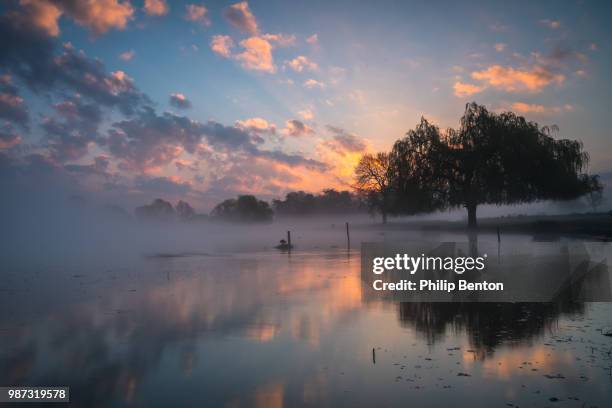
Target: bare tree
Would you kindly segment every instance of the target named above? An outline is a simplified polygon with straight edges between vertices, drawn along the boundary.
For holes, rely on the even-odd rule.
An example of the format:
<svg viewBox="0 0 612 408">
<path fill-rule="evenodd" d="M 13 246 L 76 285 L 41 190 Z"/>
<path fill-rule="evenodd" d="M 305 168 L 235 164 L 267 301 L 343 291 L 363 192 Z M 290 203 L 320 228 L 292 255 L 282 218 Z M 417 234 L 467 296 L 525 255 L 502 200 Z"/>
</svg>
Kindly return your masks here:
<svg viewBox="0 0 612 408">
<path fill-rule="evenodd" d="M 386 153 L 377 153 L 376 155 L 368 154 L 363 155 L 355 169 L 356 181 L 356 188 L 367 195 L 370 210 L 381 212 L 383 225 L 387 222 L 387 216 L 390 206 L 390 178 L 389 155 Z"/>
</svg>

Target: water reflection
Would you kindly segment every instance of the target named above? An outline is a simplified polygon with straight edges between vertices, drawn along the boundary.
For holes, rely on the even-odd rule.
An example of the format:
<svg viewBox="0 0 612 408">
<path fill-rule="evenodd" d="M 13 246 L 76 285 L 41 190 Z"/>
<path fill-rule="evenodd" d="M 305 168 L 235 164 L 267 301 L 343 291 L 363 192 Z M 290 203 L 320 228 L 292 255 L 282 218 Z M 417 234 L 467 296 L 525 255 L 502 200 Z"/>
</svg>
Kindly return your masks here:
<svg viewBox="0 0 612 408">
<path fill-rule="evenodd" d="M 433 344 L 450 332 L 456 335 L 466 334 L 471 350 L 472 355 L 483 360 L 487 355 L 491 355 L 500 344 L 507 343 L 532 342 L 556 326 L 561 317 L 573 318 L 577 316 L 583 316 L 585 311 L 584 304 L 560 301 L 556 303 L 488 303 L 484 304 L 472 303 L 399 303 L 399 315 L 402 325 L 411 327 L 418 333 L 422 335 L 428 344 Z"/>
<path fill-rule="evenodd" d="M 612 341 L 597 330 L 609 323 L 610 305 L 558 304 L 426 304 L 365 301 L 362 297 L 359 254 L 338 250 L 311 252 L 293 251 L 290 257 L 276 252 L 212 257 L 150 258 L 123 270 L 106 269 L 35 271 L 4 276 L 0 306 L 0 384 L 72 386 L 73 406 L 218 406 L 223 407 L 364 406 L 401 405 L 409 398 L 416 406 L 449 404 L 458 398 L 472 406 L 547 402 L 550 397 L 578 396 L 588 404 L 603 406 L 610 402 L 611 388 L 606 370 Z M 376 349 L 376 365 L 372 364 L 372 348 Z M 567 380 L 543 376 L 562 374 Z M 529 381 L 529 393 L 520 386 Z"/>
</svg>

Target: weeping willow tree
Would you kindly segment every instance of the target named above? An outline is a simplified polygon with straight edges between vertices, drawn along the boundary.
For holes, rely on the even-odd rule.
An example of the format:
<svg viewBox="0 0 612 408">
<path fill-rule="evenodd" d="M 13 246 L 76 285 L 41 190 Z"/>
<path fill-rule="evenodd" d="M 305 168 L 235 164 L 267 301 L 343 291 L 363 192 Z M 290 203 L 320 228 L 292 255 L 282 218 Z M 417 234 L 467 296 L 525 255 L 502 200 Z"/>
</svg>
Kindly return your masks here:
<svg viewBox="0 0 612 408">
<path fill-rule="evenodd" d="M 387 189 L 393 197 L 393 212 L 398 213 L 412 214 L 446 208 L 464 207 L 468 212 L 468 227 L 477 227 L 476 215 L 477 207 L 482 204 L 517 204 L 543 200 L 569 200 L 602 189 L 597 177 L 585 173 L 589 158 L 580 141 L 564 139 L 558 140 L 553 137 L 557 127 L 543 127 L 511 112 L 498 113 L 490 112 L 483 106 L 472 103 L 467 105 L 458 129 L 449 129 L 444 132 L 424 119 L 402 139 L 395 143 L 389 157 L 389 177 Z"/>
</svg>

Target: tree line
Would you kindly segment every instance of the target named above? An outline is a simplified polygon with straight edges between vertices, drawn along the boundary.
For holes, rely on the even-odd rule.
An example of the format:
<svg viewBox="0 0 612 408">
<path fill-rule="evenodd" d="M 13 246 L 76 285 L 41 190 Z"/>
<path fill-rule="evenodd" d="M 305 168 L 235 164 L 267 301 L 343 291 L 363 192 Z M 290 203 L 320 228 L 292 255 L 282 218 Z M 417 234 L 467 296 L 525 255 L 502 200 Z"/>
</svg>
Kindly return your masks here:
<svg viewBox="0 0 612 408">
<path fill-rule="evenodd" d="M 181 200 L 174 208 L 170 202 L 160 198 L 156 199 L 150 204 L 136 208 L 135 212 L 136 218 L 144 220 L 167 221 L 173 220 L 188 221 L 218 220 L 243 223 L 272 221 L 273 217 L 327 215 L 366 212 L 367 206 L 364 197 L 354 192 L 331 189 L 327 189 L 318 194 L 314 194 L 301 191 L 287 193 L 284 199 L 274 199 L 271 204 L 252 195 L 240 195 L 236 198 L 227 199 L 216 205 L 209 214 L 197 214 L 190 204 Z"/>
<path fill-rule="evenodd" d="M 585 173 L 589 158 L 580 141 L 553 138 L 556 127 L 541 126 L 511 112 L 496 113 L 488 111 L 485 106 L 472 103 L 466 105 L 459 128 L 442 131 L 423 117 L 417 126 L 394 144 L 390 152 L 364 155 L 355 169 L 356 189 L 366 196 L 369 209 L 380 213 L 385 223 L 388 215 L 409 215 L 462 207 L 467 210 L 469 228 L 477 226 L 476 214 L 478 206 L 484 204 L 498 205 L 527 203 L 539 200 L 570 200 L 588 194 L 596 199 L 601 196 L 602 188 L 598 176 Z"/>
</svg>

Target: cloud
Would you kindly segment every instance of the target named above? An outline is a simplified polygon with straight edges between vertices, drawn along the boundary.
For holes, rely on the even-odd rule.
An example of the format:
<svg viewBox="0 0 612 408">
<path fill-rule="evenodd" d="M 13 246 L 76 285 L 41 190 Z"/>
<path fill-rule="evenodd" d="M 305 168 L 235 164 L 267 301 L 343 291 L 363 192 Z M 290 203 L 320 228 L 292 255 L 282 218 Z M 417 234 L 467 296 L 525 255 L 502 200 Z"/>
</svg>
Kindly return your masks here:
<svg viewBox="0 0 612 408">
<path fill-rule="evenodd" d="M 58 36 L 60 32 L 58 21 L 62 13 L 59 7 L 49 1 L 31 0 L 20 0 L 21 9 L 17 12 L 13 12 L 12 17 L 18 20 L 22 23 L 29 24 L 50 36 Z"/>
<path fill-rule="evenodd" d="M 185 20 L 193 22 L 198 23 L 205 26 L 209 26 L 211 23 L 208 17 L 208 9 L 203 5 L 191 4 L 186 5 Z"/>
<path fill-rule="evenodd" d="M 355 135 L 348 132 L 344 129 L 328 125 L 326 128 L 334 135 L 332 140 L 326 141 L 324 143 L 327 147 L 339 154 L 344 155 L 348 153 L 357 153 L 364 152 L 367 148 L 365 141 Z"/>
<path fill-rule="evenodd" d="M 115 29 L 122 30 L 126 27 L 128 22 L 132 19 L 134 11 L 129 1 L 111 0 L 56 0 L 56 4 L 62 4 L 62 8 L 65 13 L 75 20 L 76 23 L 86 27 L 94 33 L 98 35 L 106 32 L 111 29 Z"/>
<path fill-rule="evenodd" d="M 58 36 L 60 32 L 58 21 L 62 15 L 69 17 L 78 24 L 87 28 L 96 35 L 100 35 L 112 29 L 122 30 L 133 17 L 134 10 L 129 1 L 113 0 L 20 0 L 18 9 L 10 11 L 9 17 L 19 24 L 32 27 L 50 36 Z"/>
<path fill-rule="evenodd" d="M 306 109 L 304 110 L 298 112 L 298 113 L 302 118 L 304 120 L 308 121 L 314 119 L 314 114 L 311 109 Z"/>
<path fill-rule="evenodd" d="M 137 88 L 132 78 L 124 71 L 109 72 L 101 60 L 90 57 L 69 43 L 62 45 L 45 29 L 32 25 L 23 25 L 3 14 L 0 18 L 0 64 L 3 68 L 0 91 L 4 96 L 0 103 L 2 120 L 11 122 L 0 123 L 0 146 L 2 154 L 19 155 L 31 149 L 42 153 L 30 159 L 38 167 L 73 175 L 68 182 L 91 175 L 104 176 L 125 187 L 128 194 L 134 174 L 141 177 L 136 184 L 141 186 L 178 181 L 173 179 L 165 180 L 167 165 L 173 171 L 185 163 L 196 166 L 209 178 L 208 173 L 236 164 L 242 167 L 246 184 L 255 179 L 272 190 L 282 191 L 287 182 L 299 183 L 303 172 L 325 172 L 330 165 L 296 152 L 289 153 L 275 149 L 262 149 L 262 134 L 276 134 L 276 126 L 262 118 L 249 118 L 228 127 L 215 121 L 199 122 L 188 117 L 168 112 L 162 113 L 151 107 L 151 100 Z M 272 72 L 276 69 L 271 53 L 272 48 L 295 43 L 295 36 L 280 34 L 263 34 L 243 40 L 239 53 L 234 54 L 229 45 L 227 56 L 241 62 L 245 68 Z M 26 123 L 27 110 L 12 84 L 13 79 L 31 94 L 41 96 L 52 105 L 41 117 L 41 142 L 22 145 L 22 136 L 14 130 L 20 121 Z M 290 124 L 292 134 L 311 134 L 315 130 L 299 121 Z M 22 108 L 20 115 L 7 111 L 6 106 Z M 274 180 L 267 179 L 264 171 L 274 168 Z M 86 158 L 95 154 L 97 158 L 92 164 L 83 164 Z M 175 94 L 173 103 L 189 102 Z M 113 122 L 106 124 L 105 118 L 112 118 Z M 305 110 L 301 117 L 310 117 Z M 116 173 L 108 173 L 108 169 L 114 169 Z M 102 183 L 96 187 L 106 189 Z M 69 14 L 60 8 L 65 17 Z M 154 172 L 164 172 L 152 177 Z M 57 0 L 57 4 L 69 3 Z M 75 9 L 82 5 L 70 5 Z"/>
<path fill-rule="evenodd" d="M 329 125 L 325 127 L 332 135 L 331 139 L 320 140 L 316 146 L 317 156 L 322 161 L 330 166 L 329 175 L 335 178 L 337 184 L 344 186 L 349 185 L 354 179 L 354 171 L 355 167 L 364 153 L 370 150 L 365 140 L 341 128 Z"/>
<path fill-rule="evenodd" d="M 506 67 L 498 65 L 493 65 L 484 70 L 472 72 L 472 78 L 486 83 L 485 84 L 507 92 L 518 92 L 523 91 L 534 92 L 539 92 L 544 88 L 553 83 L 559 84 L 563 83 L 565 79 L 564 75 L 555 73 L 548 69 L 542 66 L 535 66 L 531 69 L 515 69 L 511 67 Z"/>
<path fill-rule="evenodd" d="M 41 125 L 52 156 L 57 162 L 63 162 L 77 160 L 83 157 L 89 152 L 89 148 L 98 138 L 98 127 L 102 119 L 102 113 L 98 105 L 94 103 L 88 103 L 81 98 L 77 97 L 73 97 L 54 105 L 55 116 L 45 116 Z"/>
<path fill-rule="evenodd" d="M 272 46 L 270 42 L 260 37 L 251 37 L 240 42 L 240 44 L 245 50 L 234 57 L 241 62 L 242 67 L 246 69 L 273 73 L 277 70 L 274 64 L 272 52 Z"/>
<path fill-rule="evenodd" d="M 226 126 L 214 121 L 203 123 L 170 113 L 157 114 L 152 108 L 144 108 L 136 117 L 114 123 L 107 136 L 100 144 L 108 147 L 111 154 L 120 161 L 120 169 L 147 172 L 155 172 L 174 162 L 184 154 L 198 154 L 202 151 L 209 160 L 216 155 L 223 155 L 223 162 L 232 162 L 241 158 L 248 160 L 256 157 L 290 165 L 298 165 L 322 168 L 322 163 L 302 156 L 275 151 L 260 150 L 257 146 L 258 140 L 252 136 L 254 127 L 263 128 L 267 122 L 258 118 L 237 123 L 237 126 Z M 268 130 L 273 127 L 268 123 Z"/>
<path fill-rule="evenodd" d="M 496 43 L 494 46 L 495 50 L 498 52 L 502 52 L 506 49 L 507 45 L 503 43 Z"/>
<path fill-rule="evenodd" d="M 277 46 L 282 47 L 286 47 L 295 45 L 296 39 L 295 35 L 289 35 L 278 33 L 280 34 L 265 34 L 261 35 L 262 38 L 272 43 Z"/>
<path fill-rule="evenodd" d="M 231 51 L 234 46 L 233 40 L 229 36 L 225 35 L 216 35 L 212 37 L 210 44 L 211 50 L 217 54 L 225 58 L 231 58 Z"/>
<path fill-rule="evenodd" d="M 202 125 L 185 117 L 167 113 L 159 115 L 151 108 L 147 107 L 140 112 L 135 118 L 119 121 L 114 123 L 103 143 L 114 157 L 121 160 L 121 166 L 126 169 L 145 171 L 154 171 L 170 163 L 179 157 L 184 150 L 194 154 L 203 134 Z"/>
<path fill-rule="evenodd" d="M 253 117 L 255 118 L 250 118 L 245 120 L 236 122 L 236 126 L 241 128 L 246 129 L 257 132 L 263 132 L 272 133 L 272 134 L 276 132 L 276 126 L 272 123 L 270 123 L 266 120 L 262 118 L 258 117 Z"/>
<path fill-rule="evenodd" d="M 188 109 L 192 106 L 191 102 L 187 99 L 185 95 L 181 93 L 174 93 L 170 95 L 169 99 L 169 103 L 170 105 L 180 109 Z"/>
<path fill-rule="evenodd" d="M 18 90 L 12 83 L 11 77 L 8 75 L 0 75 L 0 118 L 19 125 L 23 128 L 27 128 L 29 120 L 29 114 L 23 99 L 18 94 Z"/>
<path fill-rule="evenodd" d="M 235 127 L 242 129 L 249 133 L 253 144 L 263 144 L 266 140 L 266 136 L 273 136 L 273 141 L 278 141 L 277 134 L 277 129 L 275 124 L 271 123 L 264 119 L 259 117 L 249 118 L 250 119 L 236 121 Z"/>
<path fill-rule="evenodd" d="M 297 137 L 302 136 L 310 135 L 315 133 L 314 129 L 300 121 L 295 119 L 291 120 L 288 120 L 284 129 L 282 130 L 285 135 Z"/>
<path fill-rule="evenodd" d="M 160 16 L 164 15 L 168 13 L 169 9 L 168 5 L 165 0 L 145 0 L 143 8 L 146 14 L 153 16 Z"/>
<path fill-rule="evenodd" d="M 585 63 L 588 61 L 588 57 L 584 54 L 573 49 L 567 46 L 556 45 L 550 53 L 543 55 L 538 52 L 532 52 L 531 56 L 533 57 L 537 64 L 548 68 L 549 69 L 564 69 L 574 63 Z"/>
<path fill-rule="evenodd" d="M 248 2 L 243 2 L 236 3 L 225 9 L 224 14 L 229 23 L 239 30 L 252 36 L 258 36 L 258 25 L 255 17 L 249 8 Z"/>
<path fill-rule="evenodd" d="M 205 193 L 207 197 L 213 196 L 217 201 L 239 194 L 255 194 L 260 197 L 267 198 L 277 197 L 291 190 L 299 189 L 318 190 L 322 188 L 321 172 L 326 172 L 330 169 L 328 165 L 317 161 L 306 159 L 299 155 L 289 155 L 281 152 L 273 151 L 255 158 L 247 157 L 221 163 L 222 171 L 212 174 L 208 179 L 208 184 Z"/>
<path fill-rule="evenodd" d="M 549 107 L 539 104 L 530 104 L 522 102 L 516 102 L 511 105 L 511 109 L 518 112 L 523 113 L 540 113 L 544 114 L 549 113 L 558 113 L 563 112 L 572 111 L 576 108 L 570 104 L 566 104 L 562 106 L 553 106 Z"/>
<path fill-rule="evenodd" d="M 58 52 L 57 41 L 30 27 L 21 25 L 6 16 L 0 16 L 0 47 L 3 51 L 0 55 L 0 63 L 5 72 L 22 81 L 35 93 L 39 94 L 51 91 L 62 96 L 69 92 L 76 93 L 94 100 L 100 104 L 109 107 L 117 107 L 124 113 L 128 114 L 134 111 L 140 104 L 148 102 L 148 98 L 135 87 L 132 80 L 120 70 L 109 74 L 101 60 L 88 58 L 83 51 L 75 49 L 70 43 L 65 44 Z"/>
<path fill-rule="evenodd" d="M 463 97 L 470 96 L 477 93 L 482 92 L 485 88 L 485 87 L 467 83 L 462 83 L 464 82 L 456 81 L 453 87 L 454 91 L 454 95 L 458 97 Z"/>
<path fill-rule="evenodd" d="M 89 175 L 94 175 L 101 176 L 107 179 L 111 178 L 111 174 L 108 171 L 110 164 L 109 158 L 105 156 L 95 156 L 93 164 L 65 164 L 64 169 L 71 173 L 77 173 Z"/>
<path fill-rule="evenodd" d="M 318 34 L 316 33 L 307 38 L 306 41 L 309 44 L 313 45 L 317 45 L 318 43 Z"/>
<path fill-rule="evenodd" d="M 161 195 L 183 196 L 192 191 L 192 187 L 190 183 L 186 181 L 182 181 L 176 177 L 151 177 L 144 175 L 140 175 L 135 178 L 134 182 L 134 186 L 143 192 Z"/>
<path fill-rule="evenodd" d="M 560 21 L 556 20 L 548 19 L 543 19 L 539 21 L 539 23 L 544 25 L 551 29 L 557 29 L 561 27 L 561 25 Z"/>
<path fill-rule="evenodd" d="M 129 61 L 133 59 L 135 55 L 135 51 L 134 50 L 130 50 L 124 52 L 119 55 L 119 58 L 124 61 Z"/>
<path fill-rule="evenodd" d="M 306 57 L 301 55 L 289 61 L 285 61 L 285 66 L 288 66 L 296 72 L 301 72 L 305 70 L 314 71 L 318 69 L 317 64 L 311 61 Z"/>
<path fill-rule="evenodd" d="M 0 150 L 9 149 L 15 147 L 21 143 L 21 136 L 13 131 L 12 125 L 8 124 L 3 125 L 5 126 L 0 127 Z"/>
<path fill-rule="evenodd" d="M 304 80 L 303 85 L 304 87 L 310 89 L 318 88 L 321 89 L 325 88 L 325 84 L 322 82 L 318 81 L 314 79 L 309 79 L 305 81 Z"/>
<path fill-rule="evenodd" d="M 242 52 L 233 53 L 234 43 L 230 36 L 222 35 L 214 35 L 210 44 L 213 51 L 225 58 L 232 58 L 240 62 L 243 68 L 249 70 L 261 71 L 269 73 L 275 73 L 276 71 L 272 50 L 274 49 L 272 42 L 283 45 L 291 43 L 295 37 L 291 36 L 285 36 L 281 34 L 264 34 L 266 35 L 250 37 L 241 41 L 239 44 L 242 48 Z"/>
<path fill-rule="evenodd" d="M 233 53 L 232 49 L 233 45 L 233 41 L 231 37 L 218 35 L 214 36 L 211 42 L 211 49 L 218 54 L 226 58 L 232 58 L 240 62 L 243 69 L 272 73 L 276 72 L 272 50 L 276 47 L 284 47 L 294 45 L 296 40 L 295 35 L 279 34 L 270 34 L 272 33 L 261 34 L 255 17 L 249 8 L 248 2 L 244 1 L 232 5 L 225 9 L 224 14 L 229 23 L 250 36 L 238 43 L 242 48 L 241 52 Z"/>
<path fill-rule="evenodd" d="M 292 166 L 302 166 L 312 170 L 323 171 L 327 170 L 329 167 L 325 164 L 319 161 L 311 159 L 308 159 L 298 154 L 288 154 L 283 152 L 279 150 L 269 151 L 265 151 L 259 150 L 255 155 L 256 157 L 268 159 L 276 162 Z"/>
<path fill-rule="evenodd" d="M 178 159 L 174 161 L 174 165 L 175 165 L 178 171 L 188 170 L 194 172 L 198 171 L 199 166 L 197 162 L 193 162 L 191 161 Z"/>
</svg>

